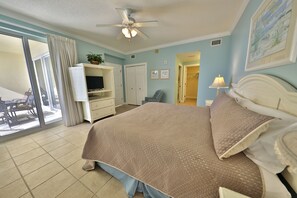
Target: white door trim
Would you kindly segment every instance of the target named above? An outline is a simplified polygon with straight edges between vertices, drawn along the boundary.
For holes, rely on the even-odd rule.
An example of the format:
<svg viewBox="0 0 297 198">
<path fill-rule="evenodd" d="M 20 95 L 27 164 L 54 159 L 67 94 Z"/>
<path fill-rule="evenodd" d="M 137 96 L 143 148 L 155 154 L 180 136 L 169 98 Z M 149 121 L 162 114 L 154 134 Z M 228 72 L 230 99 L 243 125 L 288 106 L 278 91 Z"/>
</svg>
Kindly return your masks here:
<svg viewBox="0 0 297 198">
<path fill-rule="evenodd" d="M 122 70 L 122 65 L 120 64 L 113 63 L 109 62 L 106 62 L 102 64 L 105 65 L 115 67 L 120 67 Z M 124 85 L 123 88 L 122 92 L 123 98 L 123 100 L 121 104 L 117 105 L 116 106 L 116 107 L 121 106 L 124 104 L 125 104 L 124 97 Z M 124 83 L 123 80 L 123 76 L 122 79 L 122 85 Z"/>
<path fill-rule="evenodd" d="M 186 70 L 190 67 L 200 67 L 200 64 L 187 64 L 189 65 L 184 65 L 184 69 Z M 183 90 L 183 99 L 186 99 L 186 92 L 185 94 Z M 184 76 L 183 80 L 187 81 L 186 78 L 187 80 L 187 76 Z M 196 100 L 198 97 L 198 90 L 197 93 Z M 187 98 L 192 99 L 190 97 Z M 200 71 L 197 72 L 200 73 Z M 199 86 L 199 84 L 197 85 Z M 197 88 L 199 89 L 199 87 Z M 198 80 L 199 82 L 199 79 Z"/>
<path fill-rule="evenodd" d="M 124 78 L 125 86 L 125 100 L 127 104 L 127 81 L 126 83 L 127 78 L 126 73 L 127 73 L 126 71 L 127 67 L 131 67 L 144 66 L 145 68 L 145 90 L 144 92 L 147 97 L 147 63 L 145 62 L 141 63 L 131 64 L 124 65 L 124 69 L 125 75 L 124 73 L 125 80 Z"/>
<path fill-rule="evenodd" d="M 184 65 L 184 67 L 197 67 L 201 65 L 199 64 L 191 64 L 187 65 Z"/>
</svg>

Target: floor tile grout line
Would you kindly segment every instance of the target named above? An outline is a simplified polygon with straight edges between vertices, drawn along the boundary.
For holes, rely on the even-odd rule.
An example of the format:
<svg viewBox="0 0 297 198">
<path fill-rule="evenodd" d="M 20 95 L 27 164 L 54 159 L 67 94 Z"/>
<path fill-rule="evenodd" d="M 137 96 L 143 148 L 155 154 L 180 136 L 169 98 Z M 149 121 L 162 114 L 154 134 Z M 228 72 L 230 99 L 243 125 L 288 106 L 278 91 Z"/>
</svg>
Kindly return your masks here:
<svg viewBox="0 0 297 198">
<path fill-rule="evenodd" d="M 30 172 L 25 175 L 22 175 L 25 177 L 38 170 L 51 163 L 55 161 L 54 158 L 53 160 L 42 166 L 36 169 L 31 172 Z M 44 155 L 47 154 L 46 152 Z"/>
<path fill-rule="evenodd" d="M 20 166 L 26 163 L 39 157 L 47 153 L 44 153 L 40 155 L 31 159 L 20 164 L 17 165 Z M 32 150 L 30 150 L 32 151 L 36 149 L 40 149 L 41 148 L 36 148 Z M 23 154 L 25 154 L 29 152 L 31 152 L 29 151 L 25 153 Z M 16 157 L 21 156 L 19 155 L 17 156 Z M 15 158 L 15 157 L 11 157 L 14 158 Z M 23 155 L 22 153 L 21 155 Z"/>
<path fill-rule="evenodd" d="M 47 154 L 53 158 L 53 161 L 49 162 L 51 163 L 55 161 L 56 162 L 62 167 L 62 170 L 53 176 L 49 178 L 45 181 L 35 187 L 31 190 L 26 181 L 24 178 L 26 175 L 23 176 L 20 171 L 19 168 L 21 165 L 26 163 L 26 162 L 19 165 L 18 166 L 14 160 L 14 157 L 20 156 L 18 155 L 13 157 L 12 156 L 10 152 L 5 143 L 2 145 L 6 148 L 5 149 L 9 155 L 14 164 L 17 169 L 18 173 L 20 174 L 21 178 L 24 182 L 32 197 L 34 197 L 32 190 L 50 179 L 60 173 L 65 170 L 72 176 L 74 177 L 76 181 L 74 183 L 78 182 L 77 181 L 89 190 L 93 195 L 92 194 L 93 197 L 97 195 L 95 194 L 100 191 L 103 188 L 101 188 L 95 193 L 90 189 L 83 183 L 80 181 L 80 177 L 78 180 L 67 168 L 69 167 L 75 163 L 82 159 L 82 158 L 74 162 L 70 165 L 68 167 L 64 167 L 61 163 L 47 151 L 42 147 L 48 144 L 46 144 L 42 146 L 34 139 L 33 138 L 28 136 L 29 137 L 24 137 L 29 139 L 33 142 L 30 142 L 21 146 L 24 146 L 31 143 L 36 143 L 39 147 L 26 152 L 21 154 L 20 155 L 24 154 L 31 151 L 35 149 L 41 148 L 45 153 L 37 157 L 36 158 L 37 158 L 43 155 Z M 57 134 L 53 134 L 56 135 L 61 139 L 64 139 L 67 143 L 65 144 L 69 144 L 68 143 L 75 147 L 75 149 L 80 149 L 81 147 L 81 145 L 77 145 L 64 138 L 65 136 L 60 136 Z M 35 170 L 34 171 L 27 174 L 28 175 L 34 172 L 47 165 L 48 164 L 46 164 Z M 6 186 L 18 180 L 17 178 L 16 180 L 6 185 L 4 186 Z M 53 151 L 63 146 L 64 145 L 62 145 L 53 150 Z M 70 186 L 66 188 L 63 192 L 68 189 L 71 185 Z M 102 186 L 103 187 L 112 177 Z M 42 131 L 41 131 L 37 133 L 42 133 Z M 54 141 L 58 141 L 60 139 L 58 139 Z M 82 135 L 84 134 L 78 133 Z M 70 136 L 72 135 L 68 135 L 66 136 Z M 31 160 L 35 159 L 35 158 L 31 159 Z M 27 191 L 25 194 L 28 193 Z M 49 144 L 53 142 L 48 143 Z M 69 154 L 71 152 L 70 150 Z M 60 159 L 62 157 L 61 155 Z"/>
<path fill-rule="evenodd" d="M 39 145 L 41 147 L 43 148 L 42 149 L 49 153 L 50 152 L 51 152 L 58 149 L 59 148 L 65 145 L 66 144 L 62 145 L 59 146 L 53 150 L 49 151 L 45 150 L 43 147 L 44 146 L 49 145 L 47 144 L 43 145 L 43 146 L 38 143 L 34 140 L 33 141 Z M 62 137 L 60 137 L 60 139 L 56 140 L 56 141 L 60 140 L 62 138 L 64 139 L 62 140 L 64 140 L 68 143 L 73 145 L 73 146 L 77 147 L 77 146 L 73 144 L 64 138 Z M 49 144 L 54 143 L 52 142 L 56 142 L 54 141 L 49 143 Z"/>
<path fill-rule="evenodd" d="M 60 165 L 62 166 L 63 170 L 58 173 L 58 174 L 65 170 L 79 182 L 84 186 L 92 193 L 94 193 L 86 186 L 78 179 L 67 169 L 69 167 L 75 163 L 80 160 L 80 159 L 76 161 L 66 168 L 54 157 L 48 152 L 46 151 L 48 154 L 49 155 Z M 74 183 L 62 191 L 59 195 L 65 191 L 74 184 L 77 182 L 74 182 Z M 45 181 L 43 183 L 44 183 L 50 179 L 54 177 L 55 176 L 51 177 Z M 70 150 L 69 154 L 71 152 Z M 56 173 L 55 177 L 57 175 Z M 42 184 L 42 183 L 40 184 L 38 186 Z M 37 186 L 34 188 L 35 189 Z"/>
<path fill-rule="evenodd" d="M 53 158 L 58 162 L 56 163 L 58 163 L 72 176 L 85 187 L 91 192 L 94 194 L 92 190 L 83 183 L 80 181 L 80 177 L 78 180 L 68 169 L 69 167 L 80 160 L 80 159 L 76 161 L 70 165 L 66 168 L 58 161 L 56 160 L 58 159 Z M 73 185 L 71 185 L 65 189 L 63 192 L 67 190 L 69 187 Z M 87 173 L 84 175 L 85 176 Z"/>
<path fill-rule="evenodd" d="M 38 170 L 47 165 L 47 164 L 46 164 L 31 172 L 23 176 L 21 172 L 20 171 L 18 166 L 22 166 L 21 165 L 17 165 L 14 160 L 9 150 L 5 144 L 4 145 L 7 151 L 11 158 L 10 158 L 13 162 L 19 173 L 22 179 L 26 185 L 26 186 L 30 192 L 30 193 L 34 198 L 33 194 L 26 181 L 24 178 L 26 176 Z M 49 178 L 45 181 L 41 183 L 32 189 L 32 190 L 34 189 L 48 180 L 60 173 L 64 170 L 67 169 L 61 164 L 48 152 L 40 145 L 31 137 L 27 137 L 30 139 L 40 147 L 37 147 L 42 149 L 45 153 L 41 155 L 41 156 L 46 154 L 50 155 L 53 159 L 54 160 L 48 163 L 48 164 L 53 162 L 54 161 L 56 161 L 63 169 L 61 171 Z M 74 145 L 70 142 L 66 140 L 69 144 L 71 144 L 76 147 L 79 148 L 75 145 Z M 4 186 L 4 187 L 9 185 L 10 184 L 16 181 L 16 180 L 12 182 Z M 39 156 L 35 158 L 34 159 L 41 157 Z M 21 146 L 24 146 L 28 144 L 25 144 Z M 27 151 L 29 152 L 33 150 L 35 149 L 33 149 L 29 151 Z M 22 154 L 28 153 L 26 152 Z M 41 130 L 39 133 L 42 132 Z M 61 138 L 63 137 L 58 136 Z M 33 160 L 32 158 L 30 161 Z M 29 144 L 33 142 L 28 143 Z M 13 156 L 16 157 L 18 156 Z M 25 164 L 24 162 L 23 164 Z"/>
<path fill-rule="evenodd" d="M 34 142 L 31 142 L 24 144 L 12 149 L 7 148 L 8 150 L 12 150 L 19 149 L 19 148 L 33 143 Z M 7 147 L 13 147 L 16 145 L 10 145 L 8 146 L 5 144 Z M 33 141 L 33 140 L 32 139 L 32 141 Z"/>
<path fill-rule="evenodd" d="M 35 148 L 31 150 L 21 154 L 13 157 L 12 156 L 10 157 L 15 158 L 17 157 L 25 154 L 37 149 L 41 149 L 46 152 L 34 158 L 30 159 L 30 160 L 18 165 L 19 166 L 20 166 L 28 162 L 41 156 L 47 153 L 48 153 L 40 144 L 30 137 L 27 138 L 29 138 L 40 147 Z M 26 143 L 25 145 L 21 145 L 23 146 L 27 145 Z M 33 143 L 31 142 L 27 144 Z M 5 149 L 9 150 L 8 148 Z M 40 132 L 42 132 L 41 130 Z"/>
<path fill-rule="evenodd" d="M 68 169 L 69 167 L 80 160 L 80 159 L 76 161 L 67 167 L 65 167 L 54 157 L 48 152 L 49 155 L 54 158 L 54 160 L 64 168 L 64 170 L 65 170 L 72 176 L 81 184 L 85 187 L 92 193 L 93 193 L 93 196 L 96 195 L 96 194 L 100 189 L 95 193 L 87 186 L 82 182 L 80 181 L 80 177 L 78 180 Z M 59 194 L 59 195 L 65 191 L 70 187 L 73 185 L 71 185 L 64 190 L 64 191 Z M 77 147 L 77 149 L 80 147 L 75 145 L 73 146 Z M 68 142 L 73 145 L 72 143 L 66 140 Z M 68 154 L 71 152 L 72 152 L 71 150 Z M 64 137 L 60 137 L 63 138 L 64 140 Z M 106 183 L 102 186 L 103 187 Z M 62 157 L 61 155 L 60 159 Z M 108 179 L 107 183 L 109 181 Z"/>
<path fill-rule="evenodd" d="M 47 154 L 53 158 L 53 161 L 49 162 L 51 163 L 55 161 L 57 163 L 62 167 L 62 170 L 50 177 L 46 180 L 36 186 L 31 190 L 33 190 L 42 184 L 54 177 L 65 170 L 67 170 L 69 172 L 62 164 L 58 162 L 56 158 L 54 157 L 48 152 L 43 148 L 42 148 L 46 153 Z M 39 168 L 28 174 L 26 175 L 28 175 L 36 171 L 49 164 L 49 163 Z M 73 176 L 72 173 L 71 175 Z M 76 179 L 75 176 L 74 178 Z M 68 189 L 67 187 L 66 189 Z"/>
<path fill-rule="evenodd" d="M 14 149 L 10 149 L 6 148 L 10 151 L 11 150 L 15 150 L 20 148 L 24 146 L 26 146 L 33 143 L 37 143 L 35 142 L 31 142 L 26 144 L 25 144 L 18 147 Z M 21 154 L 14 156 L 14 157 L 24 154 L 23 152 L 22 154 Z M 30 150 L 25 152 L 26 153 L 30 151 L 32 151 Z M 33 150 L 34 149 L 36 148 L 31 149 Z M 33 141 L 33 140 L 32 139 L 32 141 Z"/>
<path fill-rule="evenodd" d="M 34 198 L 33 194 L 30 189 L 26 181 L 20 171 L 18 166 L 16 164 L 12 156 L 11 155 L 10 151 L 7 149 L 10 156 L 17 170 L 21 177 L 21 178 L 29 191 L 29 192 L 33 198 Z M 24 194 L 29 193 L 27 192 L 23 194 L 20 196 L 26 195 Z M 12 183 L 16 181 L 17 180 L 13 181 Z"/>
<path fill-rule="evenodd" d="M 92 197 L 96 194 L 94 193 L 88 188 L 87 187 L 87 186 L 84 185 L 80 180 L 75 177 L 70 173 L 76 180 L 75 182 L 65 189 L 59 194 L 55 197 L 57 197 L 67 190 L 69 188 L 72 186 L 77 182 L 78 182 L 84 186 L 85 187 L 86 187 L 87 190 L 88 190 L 93 194 Z"/>
<path fill-rule="evenodd" d="M 60 139 L 60 136 L 59 139 L 54 140 L 45 144 L 41 144 L 35 140 L 34 140 L 37 144 L 41 146 L 45 146 L 51 143 L 55 142 L 55 141 Z"/>
<path fill-rule="evenodd" d="M 111 174 L 111 178 L 105 182 L 103 186 L 97 191 L 96 191 L 95 195 L 101 190 L 103 189 L 106 184 L 107 186 L 107 184 L 113 177 Z M 99 166 L 99 168 L 100 168 L 100 167 Z"/>
<path fill-rule="evenodd" d="M 50 177 L 46 180 L 42 182 L 33 188 L 32 187 L 32 191 L 38 187 L 39 186 L 43 184 L 49 180 L 62 172 L 63 172 L 64 169 L 62 169 L 62 170 L 58 172 L 52 176 Z M 30 190 L 31 190 L 31 189 L 30 188 Z"/>
</svg>

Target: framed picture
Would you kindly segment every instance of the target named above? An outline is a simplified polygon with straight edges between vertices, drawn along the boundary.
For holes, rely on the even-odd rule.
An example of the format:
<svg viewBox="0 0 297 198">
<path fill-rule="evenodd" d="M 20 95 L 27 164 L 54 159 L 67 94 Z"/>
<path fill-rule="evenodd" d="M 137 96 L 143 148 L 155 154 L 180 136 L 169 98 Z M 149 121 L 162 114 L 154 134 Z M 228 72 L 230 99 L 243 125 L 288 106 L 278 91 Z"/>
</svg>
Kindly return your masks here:
<svg viewBox="0 0 297 198">
<path fill-rule="evenodd" d="M 154 80 L 159 79 L 159 71 L 157 70 L 151 70 L 151 79 Z"/>
<path fill-rule="evenodd" d="M 169 79 L 169 69 L 161 69 L 160 72 L 160 79 Z"/>
<path fill-rule="evenodd" d="M 296 29 L 297 7 L 297 0 L 264 0 L 256 12 L 251 19 L 249 41 L 245 69 L 246 71 L 255 70 L 279 66 L 296 62 L 296 55 L 297 33 Z"/>
</svg>

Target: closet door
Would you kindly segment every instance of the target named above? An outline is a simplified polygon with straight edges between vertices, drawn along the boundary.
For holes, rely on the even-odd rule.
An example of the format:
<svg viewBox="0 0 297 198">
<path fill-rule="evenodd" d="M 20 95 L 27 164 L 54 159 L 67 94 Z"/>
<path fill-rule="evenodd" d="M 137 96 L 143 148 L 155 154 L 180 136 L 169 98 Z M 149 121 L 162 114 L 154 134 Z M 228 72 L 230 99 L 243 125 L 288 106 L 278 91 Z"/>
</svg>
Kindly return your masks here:
<svg viewBox="0 0 297 198">
<path fill-rule="evenodd" d="M 137 89 L 136 88 L 136 81 L 135 74 L 136 76 L 136 71 L 135 67 L 127 67 L 126 72 L 126 85 L 127 89 L 126 92 L 126 97 L 127 101 L 125 101 L 129 104 L 137 104 L 136 93 Z"/>
<path fill-rule="evenodd" d="M 136 93 L 137 105 L 141 105 L 142 103 L 142 99 L 143 101 L 146 95 L 146 84 L 145 79 L 146 81 L 145 74 L 146 74 L 145 70 L 145 66 L 139 66 L 135 67 L 136 71 L 135 70 L 136 76 L 135 75 L 136 80 L 136 86 L 137 90 Z"/>
</svg>

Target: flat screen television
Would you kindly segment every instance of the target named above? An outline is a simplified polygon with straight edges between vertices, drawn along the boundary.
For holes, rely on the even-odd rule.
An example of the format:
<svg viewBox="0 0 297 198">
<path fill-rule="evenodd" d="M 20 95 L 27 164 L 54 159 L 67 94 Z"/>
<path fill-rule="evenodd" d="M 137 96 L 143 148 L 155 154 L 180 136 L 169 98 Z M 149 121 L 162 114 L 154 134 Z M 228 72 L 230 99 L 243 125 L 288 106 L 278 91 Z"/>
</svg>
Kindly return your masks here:
<svg viewBox="0 0 297 198">
<path fill-rule="evenodd" d="M 104 85 L 103 76 L 86 76 L 87 88 L 89 90 L 96 90 L 103 89 L 104 87 Z"/>
</svg>

